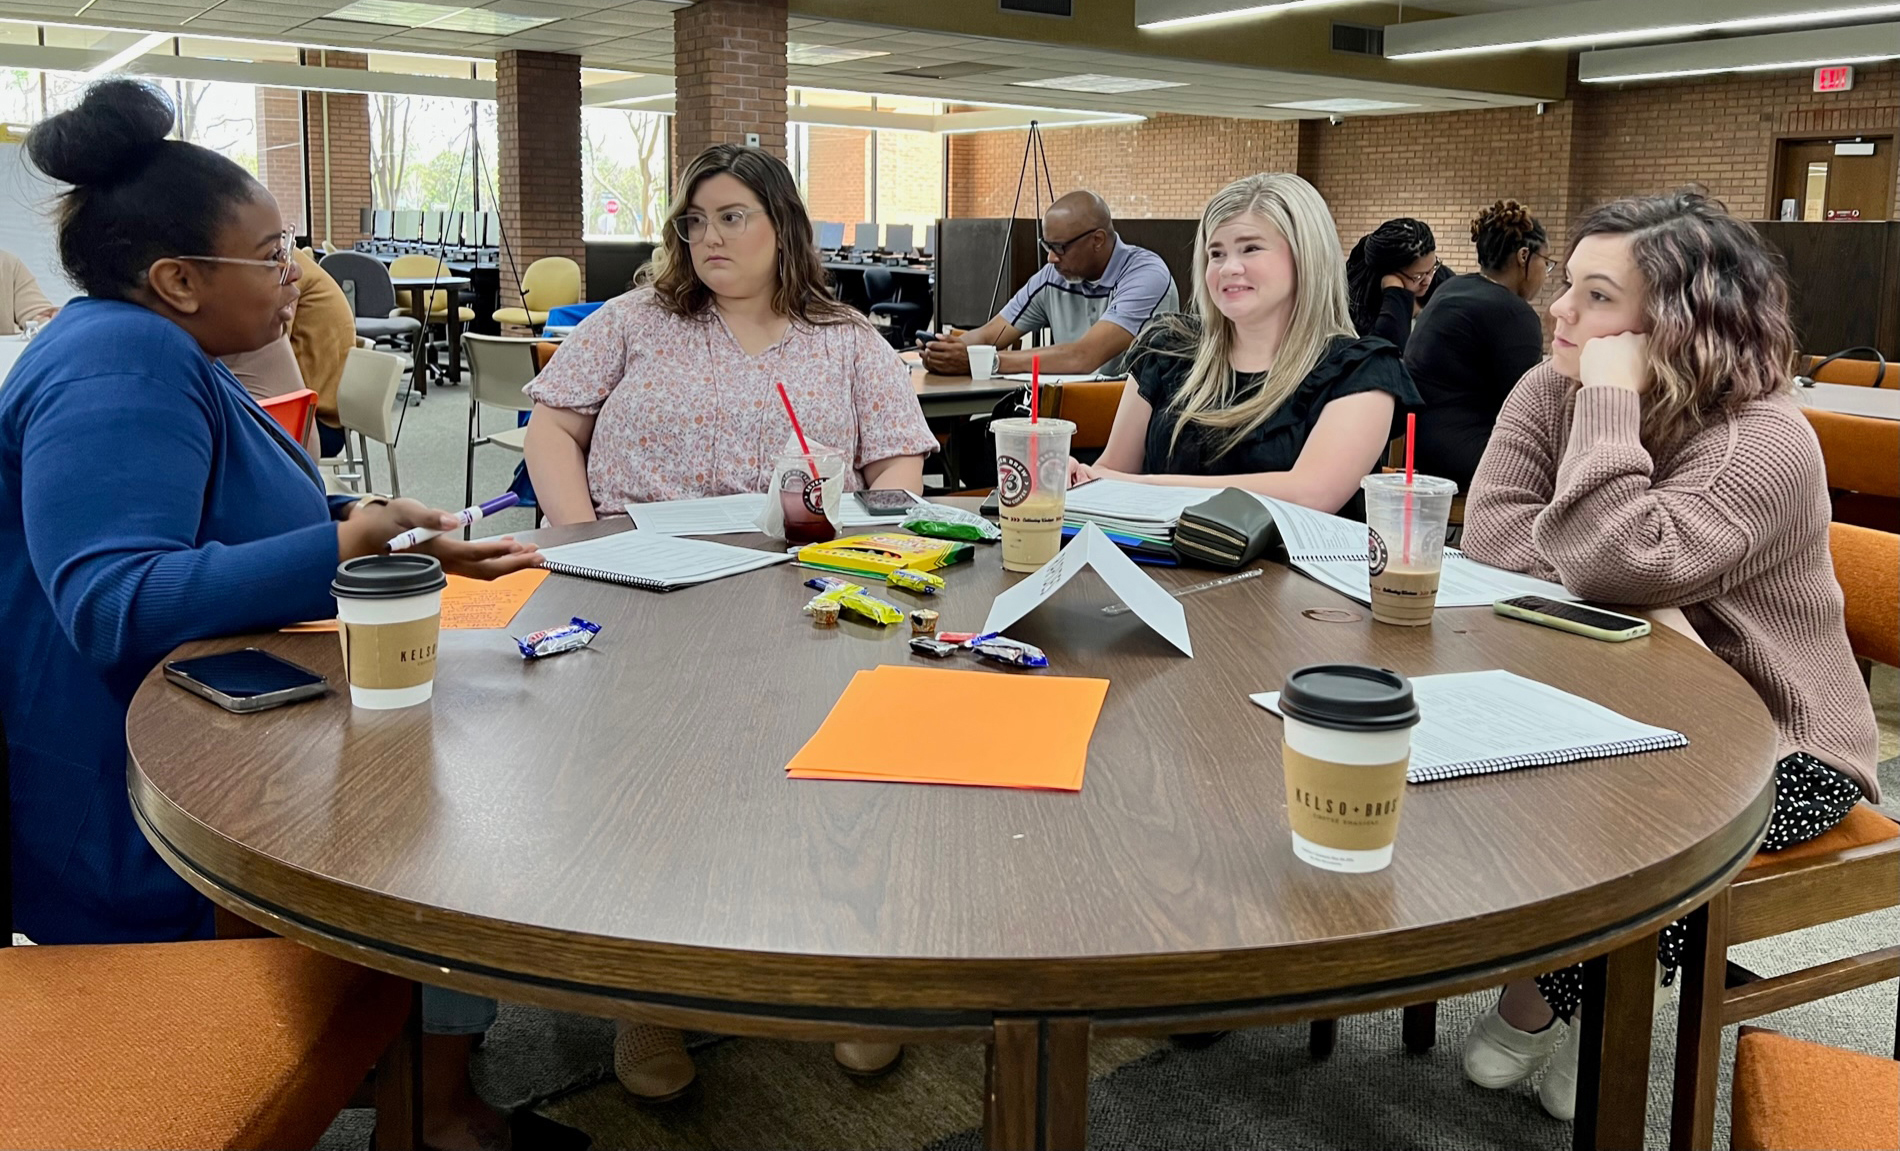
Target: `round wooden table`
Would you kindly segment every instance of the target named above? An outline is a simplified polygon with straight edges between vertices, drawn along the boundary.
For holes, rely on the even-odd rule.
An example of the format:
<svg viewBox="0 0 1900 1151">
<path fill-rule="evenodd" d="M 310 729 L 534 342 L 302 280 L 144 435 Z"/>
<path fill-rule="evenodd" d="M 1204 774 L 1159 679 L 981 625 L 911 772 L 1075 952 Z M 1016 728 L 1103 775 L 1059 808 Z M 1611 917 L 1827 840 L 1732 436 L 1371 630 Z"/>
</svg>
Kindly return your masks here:
<svg viewBox="0 0 1900 1151">
<path fill-rule="evenodd" d="M 801 611 L 810 570 L 785 565 L 663 595 L 552 575 L 514 621 L 515 635 L 582 616 L 604 625 L 591 649 L 530 664 L 502 631 L 444 631 L 433 704 L 396 712 L 353 711 L 345 693 L 251 716 L 233 715 L 149 676 L 129 712 L 130 795 L 148 836 L 173 867 L 221 906 L 326 953 L 432 983 L 553 1007 L 740 1033 L 810 1039 L 971 1040 L 990 1044 L 986 1137 L 992 1147 L 1077 1147 L 1084 1141 L 1088 1037 L 1284 1023 L 1425 1001 L 1590 958 L 1577 1145 L 1641 1146 L 1656 932 L 1723 886 L 1753 853 L 1773 800 L 1774 729 L 1755 693 L 1717 658 L 1669 631 L 1614 646 L 1500 618 L 1483 609 L 1444 610 L 1429 629 L 1390 628 L 1322 586 L 1271 564 L 1262 577 L 1183 599 L 1198 655 L 1185 659 L 1131 615 L 1103 616 L 1113 597 L 1091 571 L 1010 632 L 1049 651 L 1053 673 L 1111 680 L 1080 793 L 786 779 L 783 770 L 857 670 L 910 661 L 907 628 L 815 630 Z M 1687 748 L 1409 787 L 1395 862 L 1379 874 L 1339 875 L 1304 866 L 1290 853 L 1277 719 L 1247 700 L 1305 663 L 1371 662 L 1414 674 L 1506 667 L 1690 736 Z M 987 545 L 939 598 L 945 631 L 979 627 L 994 594 L 1014 581 Z M 257 644 L 342 680 L 334 636 L 269 634 L 186 645 L 180 656 Z M 944 714 L 918 698 L 909 756 L 944 740 L 984 738 L 983 716 Z M 625 529 L 623 521 L 538 533 L 545 544 Z M 1197 583 L 1204 571 L 1150 569 L 1163 585 Z"/>
<path fill-rule="evenodd" d="M 429 303 L 431 291 L 441 290 L 446 293 L 445 329 L 450 363 L 455 370 L 453 382 L 459 379 L 461 319 L 458 292 L 472 283 L 468 276 L 443 274 L 413 277 L 391 277 L 392 288 L 408 293 L 410 313 L 423 323 L 416 335 L 412 378 L 419 395 L 427 394 Z"/>
</svg>

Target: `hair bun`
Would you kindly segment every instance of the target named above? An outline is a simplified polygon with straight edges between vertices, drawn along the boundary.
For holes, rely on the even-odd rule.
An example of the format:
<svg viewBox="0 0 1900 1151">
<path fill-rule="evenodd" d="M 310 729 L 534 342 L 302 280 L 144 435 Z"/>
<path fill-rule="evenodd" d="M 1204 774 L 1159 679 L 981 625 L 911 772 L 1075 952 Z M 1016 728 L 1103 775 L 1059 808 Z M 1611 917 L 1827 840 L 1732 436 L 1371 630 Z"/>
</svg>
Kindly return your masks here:
<svg viewBox="0 0 1900 1151">
<path fill-rule="evenodd" d="M 45 120 L 30 133 L 27 143 L 29 155 L 36 167 L 52 178 L 77 186 L 106 183 L 135 174 L 164 141 L 174 124 L 174 106 L 163 92 L 149 83 L 128 79 L 110 79 L 90 86 L 79 105 Z"/>
<path fill-rule="evenodd" d="M 1471 239 L 1476 243 L 1481 233 L 1489 229 L 1497 229 L 1514 238 L 1523 239 L 1533 234 L 1539 226 L 1528 210 L 1516 200 L 1500 200 L 1481 211 L 1471 224 Z"/>
</svg>

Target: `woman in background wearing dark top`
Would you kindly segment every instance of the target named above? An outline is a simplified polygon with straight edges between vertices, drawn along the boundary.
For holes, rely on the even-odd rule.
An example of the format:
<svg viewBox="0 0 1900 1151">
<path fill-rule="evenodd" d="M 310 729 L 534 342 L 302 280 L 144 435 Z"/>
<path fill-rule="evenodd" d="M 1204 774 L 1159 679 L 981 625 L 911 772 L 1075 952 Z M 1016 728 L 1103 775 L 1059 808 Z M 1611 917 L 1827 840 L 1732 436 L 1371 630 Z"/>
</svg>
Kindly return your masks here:
<svg viewBox="0 0 1900 1151">
<path fill-rule="evenodd" d="M 1344 260 L 1326 202 L 1308 182 L 1288 172 L 1242 178 L 1216 194 L 1205 209 L 1196 237 L 1194 313 L 1159 316 L 1138 338 L 1127 361 L 1135 387 L 1125 388 L 1105 450 L 1094 466 L 1071 462 L 1071 484 L 1100 477 L 1209 488 L 1239 487 L 1333 514 L 1355 500 L 1360 482 L 1385 452 L 1398 406 L 1418 403 L 1397 351 L 1384 340 L 1354 336 L 1345 291 Z"/>
<path fill-rule="evenodd" d="M 1500 201 L 1478 213 L 1471 230 L 1482 271 L 1452 278 L 1437 290 L 1416 322 L 1403 358 L 1424 403 L 1417 419 L 1416 465 L 1421 472 L 1449 479 L 1467 491 L 1503 403 L 1517 381 L 1543 358 L 1543 333 L 1538 314 L 1528 301 L 1539 293 L 1556 262 L 1548 257 L 1544 227 L 1517 201 Z"/>
<path fill-rule="evenodd" d="M 1445 271 L 1437 259 L 1435 238 L 1427 223 L 1410 217 L 1386 221 L 1355 244 L 1346 261 L 1348 295 L 1354 327 L 1360 336 L 1377 336 L 1387 340 L 1404 352 L 1415 318 Z"/>
</svg>

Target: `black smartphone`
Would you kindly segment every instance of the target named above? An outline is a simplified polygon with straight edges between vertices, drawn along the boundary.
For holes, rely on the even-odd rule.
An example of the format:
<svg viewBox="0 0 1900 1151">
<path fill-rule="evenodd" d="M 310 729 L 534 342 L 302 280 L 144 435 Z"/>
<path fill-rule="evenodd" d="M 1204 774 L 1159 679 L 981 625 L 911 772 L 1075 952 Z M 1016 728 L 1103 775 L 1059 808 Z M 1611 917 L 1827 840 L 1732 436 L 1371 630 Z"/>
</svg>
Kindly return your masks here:
<svg viewBox="0 0 1900 1151">
<path fill-rule="evenodd" d="M 992 490 L 980 505 L 978 510 L 981 515 L 993 518 L 1000 517 L 1000 490 Z"/>
<path fill-rule="evenodd" d="M 164 674 L 169 681 L 238 714 L 259 711 L 324 694 L 329 687 L 324 676 L 255 647 L 165 663 Z"/>
<path fill-rule="evenodd" d="M 868 514 L 882 516 L 902 514 L 917 504 L 918 500 L 911 493 L 898 489 L 872 489 L 855 493 L 856 498 Z"/>
</svg>

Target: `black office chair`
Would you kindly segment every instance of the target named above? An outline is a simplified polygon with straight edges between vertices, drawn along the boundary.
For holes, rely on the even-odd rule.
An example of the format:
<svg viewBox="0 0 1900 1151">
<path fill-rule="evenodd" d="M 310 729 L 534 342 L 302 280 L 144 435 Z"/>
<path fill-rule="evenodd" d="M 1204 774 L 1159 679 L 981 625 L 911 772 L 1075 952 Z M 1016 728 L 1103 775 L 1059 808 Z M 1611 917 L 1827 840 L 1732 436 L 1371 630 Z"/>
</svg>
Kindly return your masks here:
<svg viewBox="0 0 1900 1151">
<path fill-rule="evenodd" d="M 918 330 L 929 322 L 930 307 L 925 304 L 897 299 L 894 277 L 888 268 L 880 266 L 867 266 L 863 274 L 864 288 L 869 303 L 868 312 L 873 318 L 881 316 L 888 317 L 889 325 L 884 330 L 886 338 L 894 347 L 905 348 L 913 345 Z"/>
<path fill-rule="evenodd" d="M 353 306 L 357 335 L 380 343 L 408 348 L 422 326 L 415 317 L 396 314 L 397 305 L 395 293 L 387 267 L 375 258 L 355 252 L 337 251 L 325 256 L 318 263 L 338 283 Z"/>
</svg>

